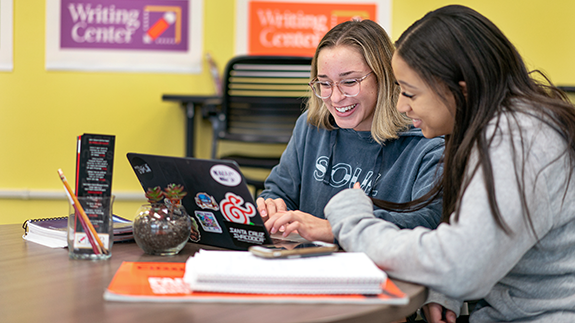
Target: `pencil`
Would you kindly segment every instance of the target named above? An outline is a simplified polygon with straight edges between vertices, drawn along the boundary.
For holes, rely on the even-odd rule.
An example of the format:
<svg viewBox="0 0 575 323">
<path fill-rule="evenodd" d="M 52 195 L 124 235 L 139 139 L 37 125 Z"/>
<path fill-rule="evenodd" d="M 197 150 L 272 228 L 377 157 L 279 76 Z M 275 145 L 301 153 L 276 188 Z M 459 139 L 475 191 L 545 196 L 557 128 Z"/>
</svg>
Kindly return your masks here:
<svg viewBox="0 0 575 323">
<path fill-rule="evenodd" d="M 66 178 L 61 170 L 57 170 L 64 185 L 71 204 L 72 204 L 75 210 L 75 214 L 80 221 L 95 254 L 108 254 L 107 250 L 104 247 L 92 224 L 89 219 L 75 195 L 73 194 L 72 190 L 67 181 Z M 97 243 L 94 239 L 98 240 Z"/>
<path fill-rule="evenodd" d="M 70 200 L 70 202 L 74 208 L 77 219 L 79 219 L 81 224 L 93 250 L 95 254 L 99 255 L 103 253 L 101 246 L 94 240 L 94 237 L 98 237 L 95 231 L 91 231 L 87 223 L 91 224 L 86 214 L 85 219 L 82 215 L 82 212 L 85 216 L 85 213 L 81 205 L 75 196 L 72 192 L 71 188 L 67 182 L 67 181 L 61 170 L 58 170 L 61 179 L 65 187 L 67 195 Z"/>
<path fill-rule="evenodd" d="M 74 194 L 68 182 L 61 169 L 58 169 L 58 173 L 64 185 L 69 197 L 71 200 L 71 202 L 80 215 L 80 219 L 83 220 L 88 228 L 87 234 L 90 239 L 90 234 L 94 237 L 97 242 L 98 243 L 92 246 L 99 251 L 101 250 L 105 255 L 109 254 L 108 250 L 104 246 L 97 233 L 85 212 L 82 207 L 77 198 Z"/>
<path fill-rule="evenodd" d="M 102 254 L 102 252 L 98 245 L 95 241 L 93 237 L 90 233 L 85 221 L 84 220 L 80 215 L 80 213 L 77 207 L 73 202 L 74 201 L 70 200 L 74 208 L 74 212 L 82 227 L 84 231 L 85 232 L 91 246 L 95 254 L 98 255 Z"/>
</svg>

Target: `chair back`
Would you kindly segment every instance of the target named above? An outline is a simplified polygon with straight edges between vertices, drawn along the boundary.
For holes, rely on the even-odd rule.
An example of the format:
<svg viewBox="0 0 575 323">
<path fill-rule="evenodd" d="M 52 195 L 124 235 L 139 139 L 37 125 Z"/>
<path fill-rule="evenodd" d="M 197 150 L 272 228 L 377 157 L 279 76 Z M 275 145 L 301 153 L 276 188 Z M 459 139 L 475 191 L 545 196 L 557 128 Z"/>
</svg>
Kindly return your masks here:
<svg viewBox="0 0 575 323">
<path fill-rule="evenodd" d="M 229 61 L 224 72 L 222 105 L 220 111 L 212 120 L 214 131 L 214 144 L 212 148 L 212 158 L 216 158 L 217 144 L 218 139 L 246 142 L 261 143 L 287 143 L 290 139 L 295 122 L 304 109 L 311 90 L 307 84 L 310 79 L 311 57 L 253 56 L 237 56 Z"/>
</svg>

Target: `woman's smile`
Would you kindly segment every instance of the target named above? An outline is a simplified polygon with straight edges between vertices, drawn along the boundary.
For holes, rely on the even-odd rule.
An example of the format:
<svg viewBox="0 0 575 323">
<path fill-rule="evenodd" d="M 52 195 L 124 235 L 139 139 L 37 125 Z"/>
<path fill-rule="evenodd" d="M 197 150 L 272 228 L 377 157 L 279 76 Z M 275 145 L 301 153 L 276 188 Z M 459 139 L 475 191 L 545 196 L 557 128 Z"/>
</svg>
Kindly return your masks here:
<svg viewBox="0 0 575 323">
<path fill-rule="evenodd" d="M 334 107 L 337 111 L 343 114 L 344 113 L 348 112 L 353 109 L 357 106 L 357 104 L 353 104 L 351 105 L 340 107 Z"/>
<path fill-rule="evenodd" d="M 358 50 L 353 47 L 342 45 L 322 49 L 318 56 L 318 68 L 317 79 L 322 82 L 331 83 L 331 92 L 330 96 L 322 99 L 325 105 L 334 119 L 338 127 L 360 131 L 370 131 L 376 104 L 378 90 L 375 75 L 371 75 L 371 70 Z M 359 92 L 351 96 L 342 94 L 342 85 L 346 91 L 345 85 L 333 83 L 360 78 L 367 76 L 359 85 Z"/>
</svg>

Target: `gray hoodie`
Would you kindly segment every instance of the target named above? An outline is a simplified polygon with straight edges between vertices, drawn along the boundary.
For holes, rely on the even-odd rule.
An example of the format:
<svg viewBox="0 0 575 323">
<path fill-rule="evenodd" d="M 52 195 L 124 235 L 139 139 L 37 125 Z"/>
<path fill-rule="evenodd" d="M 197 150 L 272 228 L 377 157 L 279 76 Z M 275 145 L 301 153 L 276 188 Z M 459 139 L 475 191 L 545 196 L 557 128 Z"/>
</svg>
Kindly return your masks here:
<svg viewBox="0 0 575 323">
<path fill-rule="evenodd" d="M 575 322 L 575 178 L 566 181 L 570 163 L 563 153 L 565 142 L 561 136 L 537 119 L 518 112 L 514 118 L 503 114 L 490 151 L 494 176 L 496 197 L 504 222 L 514 231 L 510 235 L 501 230 L 494 221 L 487 199 L 481 167 L 472 179 L 460 205 L 460 217 L 458 222 L 443 223 L 435 230 L 420 227 L 412 230 L 401 230 L 395 225 L 374 217 L 371 202 L 362 191 L 350 189 L 337 194 L 325 207 L 325 213 L 340 244 L 346 251 L 363 251 L 392 277 L 428 286 L 432 291 L 444 294 L 456 300 L 483 299 L 471 316 L 470 322 Z M 521 206 L 517 176 L 523 171 L 525 175 L 524 191 L 536 236 L 532 231 Z M 470 158 L 470 168 L 477 161 L 474 152 Z M 516 170 L 524 157 L 526 162 L 523 169 Z M 517 127 L 523 129 L 523 137 L 519 136 Z M 514 155 L 511 145 L 512 140 L 517 150 Z M 493 123 L 487 132 L 493 134 Z"/>
</svg>

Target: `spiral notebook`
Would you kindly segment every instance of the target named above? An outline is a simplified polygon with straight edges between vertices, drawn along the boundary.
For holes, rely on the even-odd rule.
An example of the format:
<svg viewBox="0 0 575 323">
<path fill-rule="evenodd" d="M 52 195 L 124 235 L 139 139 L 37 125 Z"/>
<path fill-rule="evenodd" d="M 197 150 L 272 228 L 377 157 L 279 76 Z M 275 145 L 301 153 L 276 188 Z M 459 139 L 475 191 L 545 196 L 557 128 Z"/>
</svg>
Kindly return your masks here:
<svg viewBox="0 0 575 323">
<path fill-rule="evenodd" d="M 26 220 L 22 226 L 24 230 L 23 238 L 28 241 L 34 242 L 46 246 L 53 248 L 63 248 L 67 247 L 67 225 L 68 217 L 59 217 L 35 219 Z M 129 241 L 133 239 L 132 225 L 132 221 L 124 218 L 117 215 L 113 215 L 114 237 L 114 242 Z"/>
<path fill-rule="evenodd" d="M 219 251 L 201 250 L 187 260 L 184 281 L 193 291 L 238 293 L 277 294 L 355 294 L 375 295 L 381 293 L 381 285 L 385 283 L 387 277 L 384 271 L 380 270 L 365 253 L 355 252 L 338 252 L 327 256 L 277 259 L 272 260 L 258 257 L 249 252 Z"/>
</svg>

